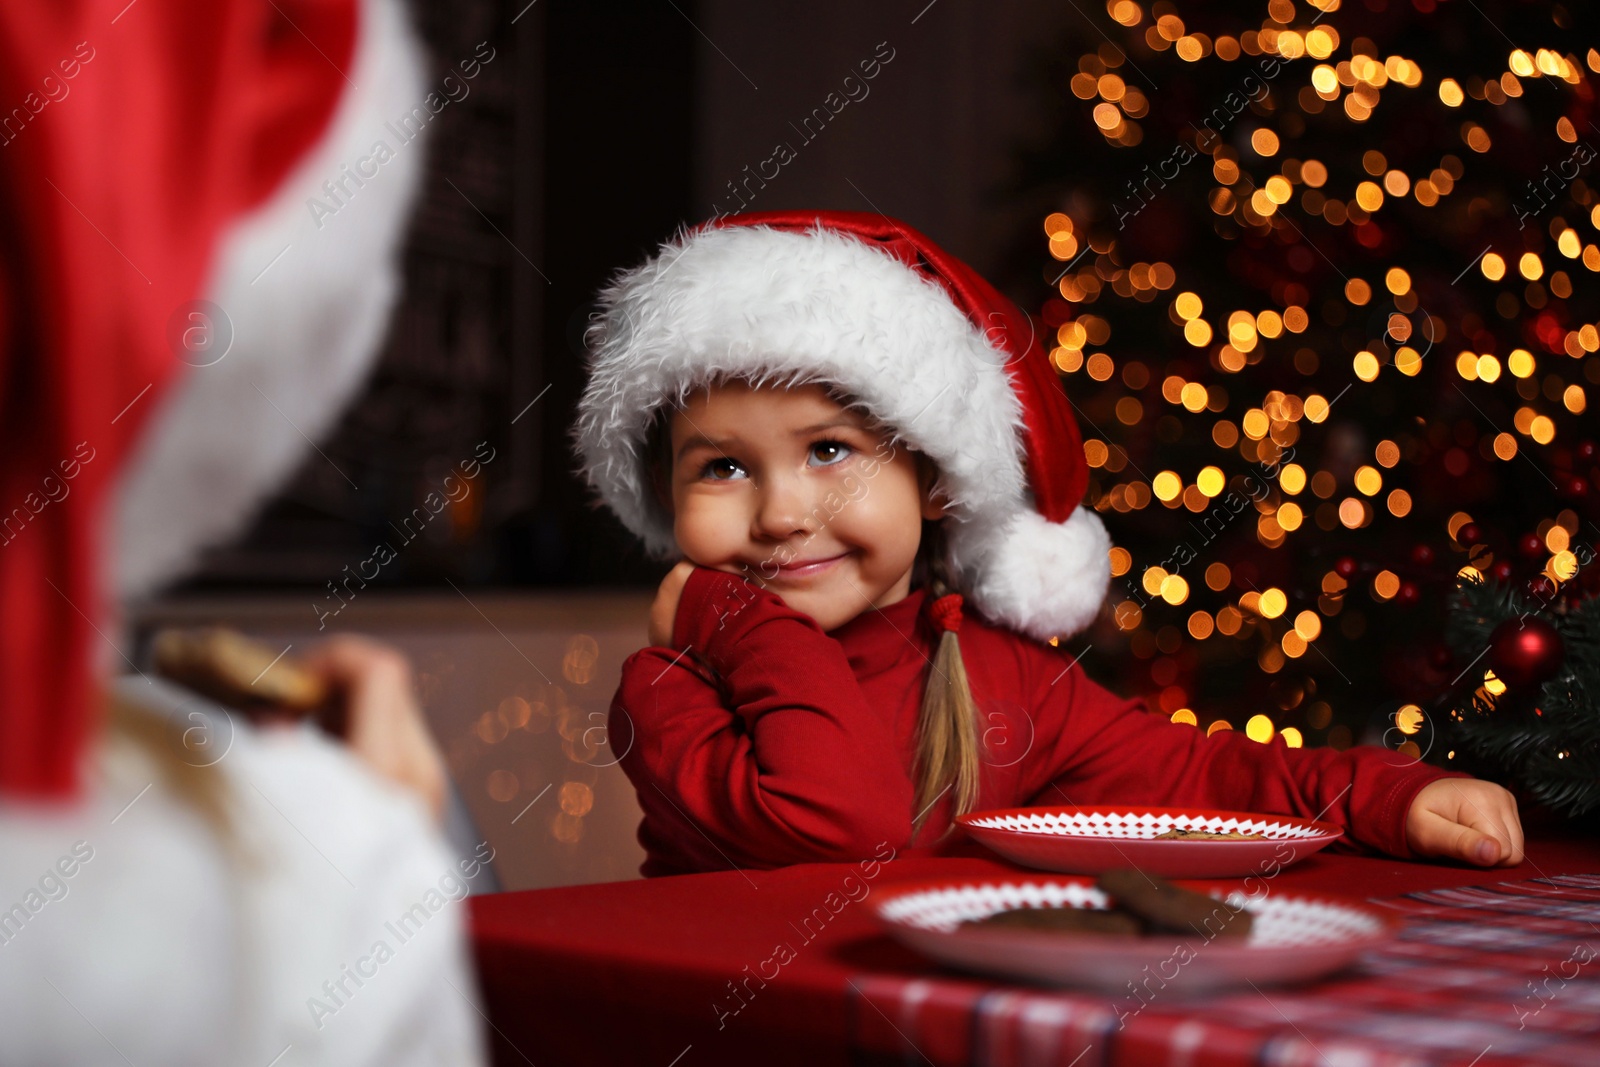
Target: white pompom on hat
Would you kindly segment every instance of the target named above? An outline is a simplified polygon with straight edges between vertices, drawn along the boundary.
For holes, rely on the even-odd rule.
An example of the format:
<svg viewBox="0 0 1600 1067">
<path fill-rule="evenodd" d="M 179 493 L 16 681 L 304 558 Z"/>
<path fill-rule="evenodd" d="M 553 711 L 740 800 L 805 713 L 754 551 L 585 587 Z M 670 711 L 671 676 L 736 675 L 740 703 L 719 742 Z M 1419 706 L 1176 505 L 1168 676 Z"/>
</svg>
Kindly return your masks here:
<svg viewBox="0 0 1600 1067">
<path fill-rule="evenodd" d="M 590 335 L 590 377 L 580 401 L 573 437 L 584 478 L 655 557 L 669 558 L 676 552 L 671 521 L 652 493 L 645 436 L 657 411 L 712 381 L 741 379 L 756 385 L 830 384 L 848 393 L 899 440 L 934 460 L 950 505 L 945 522 L 949 572 L 971 606 L 992 620 L 1043 641 L 1086 629 L 1100 610 L 1109 582 L 1109 538 L 1097 515 L 1080 505 L 1089 480 L 1082 442 L 1071 408 L 1030 318 L 962 262 L 910 227 L 878 214 L 794 210 L 722 217 L 680 234 L 644 264 L 621 273 L 599 294 L 599 314 Z"/>
</svg>

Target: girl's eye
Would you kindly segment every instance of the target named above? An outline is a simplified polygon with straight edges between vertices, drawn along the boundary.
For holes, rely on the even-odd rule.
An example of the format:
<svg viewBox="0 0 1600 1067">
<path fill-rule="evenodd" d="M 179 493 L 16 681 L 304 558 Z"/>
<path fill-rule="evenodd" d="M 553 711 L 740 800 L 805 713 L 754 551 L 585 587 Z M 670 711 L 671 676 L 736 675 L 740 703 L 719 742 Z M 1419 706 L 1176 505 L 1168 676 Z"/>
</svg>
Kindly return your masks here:
<svg viewBox="0 0 1600 1067">
<path fill-rule="evenodd" d="M 742 470 L 736 461 L 724 456 L 708 461 L 701 473 L 701 477 L 713 480 L 734 480 Z"/>
<path fill-rule="evenodd" d="M 846 458 L 852 451 L 850 446 L 837 441 L 818 441 L 812 446 L 811 455 L 821 461 L 815 466 L 827 466 L 834 465 Z"/>
</svg>

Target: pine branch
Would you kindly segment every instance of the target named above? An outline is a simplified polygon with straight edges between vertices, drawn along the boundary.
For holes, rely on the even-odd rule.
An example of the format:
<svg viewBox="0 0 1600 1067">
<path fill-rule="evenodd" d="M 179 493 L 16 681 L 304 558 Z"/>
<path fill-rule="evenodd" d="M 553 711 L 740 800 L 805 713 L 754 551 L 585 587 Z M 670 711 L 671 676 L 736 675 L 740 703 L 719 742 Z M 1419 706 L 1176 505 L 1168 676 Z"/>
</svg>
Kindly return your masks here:
<svg viewBox="0 0 1600 1067">
<path fill-rule="evenodd" d="M 1569 608 L 1564 603 L 1548 604 L 1523 595 L 1514 586 L 1461 579 L 1452 595 L 1445 635 L 1455 656 L 1474 665 L 1464 679 L 1465 691 L 1452 699 L 1449 719 L 1459 748 L 1497 768 L 1505 780 L 1521 784 L 1535 799 L 1569 815 L 1580 815 L 1600 808 L 1600 662 L 1600 599 L 1586 598 Z M 1559 673 L 1533 690 L 1492 695 L 1482 679 L 1489 665 L 1480 663 L 1496 630 L 1508 621 L 1535 617 L 1551 624 L 1562 638 L 1564 655 Z"/>
</svg>

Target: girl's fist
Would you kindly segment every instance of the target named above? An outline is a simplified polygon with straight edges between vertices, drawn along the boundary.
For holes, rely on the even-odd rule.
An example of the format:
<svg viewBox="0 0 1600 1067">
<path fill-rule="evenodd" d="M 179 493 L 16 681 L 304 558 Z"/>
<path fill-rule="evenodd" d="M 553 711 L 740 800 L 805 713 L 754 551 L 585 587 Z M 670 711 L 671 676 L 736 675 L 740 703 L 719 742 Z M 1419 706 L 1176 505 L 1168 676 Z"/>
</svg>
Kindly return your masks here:
<svg viewBox="0 0 1600 1067">
<path fill-rule="evenodd" d="M 1475 779 L 1451 778 L 1437 780 L 1425 786 L 1413 801 L 1406 818 L 1407 841 L 1418 855 L 1451 858 L 1482 866 L 1515 866 L 1524 859 L 1524 838 L 1514 796 L 1501 786 Z"/>
<path fill-rule="evenodd" d="M 695 566 L 690 560 L 682 560 L 672 568 L 660 584 L 656 598 L 651 609 L 648 627 L 649 645 L 657 647 L 672 647 L 672 637 L 677 610 L 683 589 Z"/>
</svg>

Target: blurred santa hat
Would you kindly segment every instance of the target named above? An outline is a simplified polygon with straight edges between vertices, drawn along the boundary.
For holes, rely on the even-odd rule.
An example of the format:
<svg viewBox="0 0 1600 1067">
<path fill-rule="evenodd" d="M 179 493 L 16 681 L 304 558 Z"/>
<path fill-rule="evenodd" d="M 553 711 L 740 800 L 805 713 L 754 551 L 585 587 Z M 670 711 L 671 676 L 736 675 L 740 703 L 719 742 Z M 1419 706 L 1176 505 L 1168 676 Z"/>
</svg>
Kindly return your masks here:
<svg viewBox="0 0 1600 1067">
<path fill-rule="evenodd" d="M 0 119 L 0 497 L 0 795 L 47 798 L 73 795 L 100 696 L 94 664 L 120 656 L 106 636 L 112 588 L 125 595 L 146 592 L 184 566 L 198 547 L 234 533 L 349 397 L 373 355 L 398 286 L 393 260 L 422 164 L 420 145 L 406 144 L 362 187 L 346 184 L 348 209 L 319 219 L 307 202 L 373 148 L 386 122 L 422 101 L 421 54 L 396 0 L 199 0 L 151 4 L 96 0 L 65 6 L 40 0 L 0 5 L 0 107 L 21 106 Z M 121 478 L 115 535 L 107 524 Z"/>
</svg>

